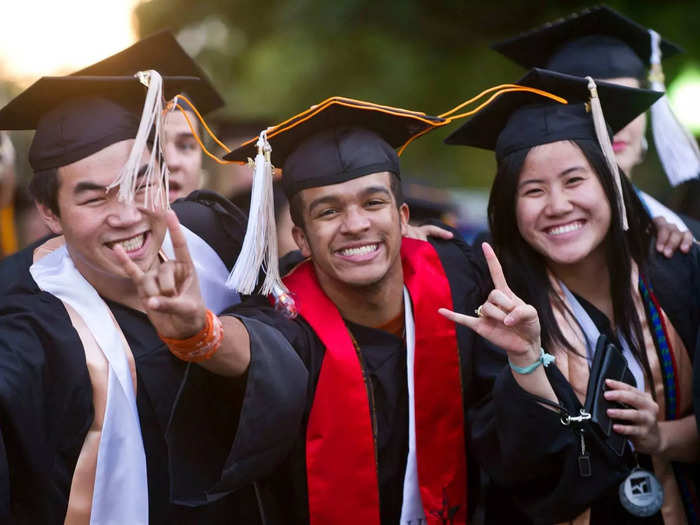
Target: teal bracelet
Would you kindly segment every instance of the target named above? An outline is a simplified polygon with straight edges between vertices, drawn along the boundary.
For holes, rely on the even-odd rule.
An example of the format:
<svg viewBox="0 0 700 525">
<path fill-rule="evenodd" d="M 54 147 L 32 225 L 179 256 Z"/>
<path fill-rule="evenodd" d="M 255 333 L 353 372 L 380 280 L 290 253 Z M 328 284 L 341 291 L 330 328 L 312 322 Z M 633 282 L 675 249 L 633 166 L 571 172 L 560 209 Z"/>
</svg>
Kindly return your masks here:
<svg viewBox="0 0 700 525">
<path fill-rule="evenodd" d="M 542 364 L 545 368 L 551 363 L 555 361 L 555 357 L 552 355 L 547 353 L 546 354 L 542 347 L 541 350 L 540 356 L 535 362 L 530 365 L 525 367 L 521 367 L 514 365 L 508 360 L 509 365 L 512 370 L 519 374 L 527 375 L 531 373 L 538 368 Z"/>
</svg>

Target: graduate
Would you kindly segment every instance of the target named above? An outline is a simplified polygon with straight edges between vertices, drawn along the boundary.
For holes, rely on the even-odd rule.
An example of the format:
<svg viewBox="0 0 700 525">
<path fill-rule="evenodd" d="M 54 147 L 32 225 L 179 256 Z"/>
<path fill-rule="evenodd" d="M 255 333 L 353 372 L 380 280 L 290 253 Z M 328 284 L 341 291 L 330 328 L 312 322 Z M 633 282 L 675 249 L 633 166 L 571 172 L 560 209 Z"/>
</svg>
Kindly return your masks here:
<svg viewBox="0 0 700 525">
<path fill-rule="evenodd" d="M 245 301 L 227 312 L 233 316 L 247 316 L 277 327 L 297 351 L 309 373 L 309 391 L 302 425 L 279 427 L 280 434 L 294 433 L 295 447 L 272 475 L 263 476 L 256 484 L 266 523 L 403 523 L 466 523 L 469 506 L 477 501 L 478 481 L 466 486 L 470 471 L 477 464 L 466 455 L 464 407 L 472 401 L 472 347 L 475 333 L 437 315 L 439 306 L 471 311 L 484 300 L 480 283 L 489 281 L 487 266 L 474 263 L 471 248 L 458 237 L 426 241 L 404 238 L 410 213 L 402 198 L 398 148 L 446 121 L 420 113 L 334 97 L 273 128 L 228 155 L 228 159 L 241 160 L 259 153 L 255 163 L 264 162 L 266 150 L 272 162 L 282 168 L 282 184 L 290 203 L 295 238 L 305 260 L 287 272 L 281 282 L 275 280 L 275 269 L 267 266 L 263 288 L 269 284 L 279 299 L 277 308 L 258 300 Z M 246 244 L 261 246 L 250 223 L 242 251 L 232 276 L 241 291 L 257 277 L 257 264 L 246 263 Z M 193 503 L 227 487 L 237 488 L 236 469 L 228 460 L 216 488 L 189 486 Z M 254 183 L 251 217 L 266 219 L 261 211 L 271 204 L 256 188 L 262 177 Z M 241 428 L 229 454 L 235 459 L 247 446 L 263 451 Z M 210 360 L 223 368 L 232 357 L 222 351 Z M 520 341 L 521 348 L 538 343 L 536 334 L 531 341 Z M 172 423 L 177 430 L 177 412 Z"/>
<path fill-rule="evenodd" d="M 238 294 L 223 286 L 241 246 L 246 217 L 226 200 L 208 192 L 195 193 L 168 212 L 168 177 L 159 143 L 165 96 L 187 91 L 203 107 L 221 100 L 205 79 L 193 75 L 193 63 L 170 36 L 170 42 L 148 50 L 138 45 L 110 58 L 89 76 L 43 77 L 0 110 L 0 129 L 37 129 L 28 156 L 34 172 L 31 187 L 45 220 L 56 236 L 36 244 L 4 261 L 0 268 L 3 283 L 0 319 L 0 519 L 12 523 L 229 523 L 234 515 L 246 523 L 260 522 L 252 485 L 237 494 L 212 498 L 208 505 L 195 508 L 177 504 L 171 492 L 174 481 L 166 444 L 174 401 L 180 389 L 194 405 L 179 408 L 198 424 L 180 427 L 175 438 L 205 444 L 197 456 L 189 456 L 189 478 L 198 480 L 209 464 L 221 464 L 226 456 L 228 439 L 236 433 L 241 399 L 248 394 L 264 399 L 274 420 L 301 420 L 307 372 L 282 335 L 259 322 L 253 336 L 217 316 L 224 308 L 238 301 Z M 207 372 L 205 358 L 228 346 L 231 337 L 244 337 L 250 346 L 248 365 L 226 377 Z M 273 361 L 284 369 L 285 383 L 261 384 L 256 375 Z M 285 455 L 292 441 L 279 436 L 267 449 L 270 462 Z M 169 76 L 162 76 L 152 68 L 160 63 L 173 66 Z M 181 58 L 178 71 L 169 61 L 173 53 Z M 159 303 L 148 300 L 153 291 L 165 297 Z M 221 400 L 223 405 L 211 405 L 211 396 Z M 263 376 L 275 377 L 276 368 Z M 133 284 L 137 279 L 145 291 Z"/>
<path fill-rule="evenodd" d="M 510 497 L 534 523 L 694 523 L 697 516 L 696 468 L 700 447 L 691 395 L 693 357 L 698 348 L 700 320 L 700 251 L 695 245 L 689 254 L 676 253 L 670 260 L 649 249 L 656 231 L 629 181 L 617 168 L 610 138 L 653 103 L 661 94 L 542 70 L 534 70 L 518 83 L 539 88 L 566 98 L 566 105 L 518 94 L 497 100 L 447 138 L 446 143 L 495 150 L 498 168 L 489 203 L 489 220 L 494 244 L 510 287 L 508 293 L 489 296 L 492 303 L 477 310 L 477 314 L 505 324 L 513 303 L 510 292 L 538 309 L 543 346 L 528 355 L 483 345 L 473 351 L 480 371 L 493 370 L 493 391 L 468 413 L 470 445 L 496 488 L 490 491 L 486 506 L 487 523 L 527 522 L 508 507 Z M 458 322 L 471 322 L 469 317 L 445 313 Z M 600 106 L 607 108 L 607 126 Z"/>
<path fill-rule="evenodd" d="M 595 78 L 633 87 L 649 87 L 656 90 L 665 91 L 661 61 L 684 52 L 680 47 L 662 38 L 652 29 L 644 27 L 606 6 L 599 6 L 537 28 L 492 46 L 497 51 L 526 68 L 539 67 L 583 77 L 589 75 Z M 700 154 L 695 138 L 686 130 L 673 113 L 665 96 L 651 107 L 651 125 L 656 148 L 666 175 L 673 186 L 700 177 Z M 628 177 L 632 177 L 634 167 L 642 162 L 647 151 L 646 128 L 646 114 L 641 114 L 617 133 L 612 142 L 618 164 Z M 680 217 L 648 194 L 637 190 L 650 215 L 655 218 L 662 217 L 685 231 L 690 228 L 696 239 L 700 234 L 700 223 L 689 217 Z"/>
</svg>

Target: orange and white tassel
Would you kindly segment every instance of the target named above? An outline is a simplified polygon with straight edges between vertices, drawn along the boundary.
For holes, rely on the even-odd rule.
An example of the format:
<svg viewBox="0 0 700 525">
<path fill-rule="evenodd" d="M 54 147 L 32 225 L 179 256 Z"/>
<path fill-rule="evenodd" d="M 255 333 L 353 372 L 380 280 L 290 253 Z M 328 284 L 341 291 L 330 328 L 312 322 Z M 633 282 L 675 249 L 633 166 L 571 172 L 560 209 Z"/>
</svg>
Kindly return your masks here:
<svg viewBox="0 0 700 525">
<path fill-rule="evenodd" d="M 623 230 L 628 230 L 629 228 L 621 181 L 621 176 L 611 142 L 597 90 L 597 86 L 591 76 L 587 76 L 591 111 L 596 135 L 607 164 L 609 169 L 613 176 L 617 192 L 619 208 Z"/>
</svg>

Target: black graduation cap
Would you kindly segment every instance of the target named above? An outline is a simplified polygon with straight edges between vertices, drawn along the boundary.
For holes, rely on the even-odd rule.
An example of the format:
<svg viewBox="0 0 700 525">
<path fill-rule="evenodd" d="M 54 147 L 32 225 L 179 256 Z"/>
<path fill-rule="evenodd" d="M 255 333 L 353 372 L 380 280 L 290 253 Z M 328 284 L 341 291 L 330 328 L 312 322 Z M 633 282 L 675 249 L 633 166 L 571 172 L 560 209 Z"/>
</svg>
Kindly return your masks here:
<svg viewBox="0 0 700 525">
<path fill-rule="evenodd" d="M 515 151 L 561 140 L 582 139 L 598 140 L 588 102 L 591 96 L 588 79 L 536 68 L 519 80 L 516 84 L 541 89 L 560 96 L 567 100 L 567 105 L 550 100 L 543 102 L 544 98 L 525 92 L 510 93 L 500 96 L 445 139 L 445 143 L 451 145 L 466 145 L 495 151 L 498 159 Z M 596 80 L 597 91 L 607 124 L 614 134 L 653 104 L 663 93 L 649 90 L 633 88 Z"/>
<path fill-rule="evenodd" d="M 650 33 L 648 29 L 606 6 L 599 6 L 547 24 L 491 46 L 495 50 L 526 68 L 539 67 L 579 76 L 589 75 L 599 79 L 629 77 L 642 79 L 650 61 L 652 49 Z M 659 44 L 663 59 L 684 52 L 679 46 L 662 39 Z"/>
<path fill-rule="evenodd" d="M 114 143 L 136 137 L 147 89 L 135 76 L 64 76 L 60 77 L 42 77 L 0 110 L 0 130 L 36 130 L 29 153 L 29 162 L 35 172 L 61 167 L 86 157 Z M 190 90 L 199 84 L 199 79 L 192 77 L 164 77 L 164 82 L 176 89 Z"/>
<path fill-rule="evenodd" d="M 183 92 L 191 95 L 201 112 L 207 112 L 223 105 L 223 101 L 203 72 L 181 47 L 169 32 L 162 32 L 142 40 L 122 51 L 71 75 L 56 77 L 42 77 L 0 110 L 0 130 L 37 129 L 28 156 L 35 172 L 67 165 L 119 141 L 134 138 L 138 129 L 146 95 L 146 88 L 135 75 L 140 71 L 157 70 L 163 78 L 163 95 L 169 98 Z"/>
<path fill-rule="evenodd" d="M 164 77 L 176 78 L 181 77 L 195 77 L 199 79 L 198 83 L 187 86 L 186 94 L 197 107 L 200 113 L 205 114 L 224 106 L 224 100 L 214 87 L 206 73 L 186 52 L 180 45 L 170 31 L 164 30 L 142 39 L 126 49 L 92 65 L 74 73 L 75 76 L 133 76 L 137 71 L 156 70 Z M 174 81 L 164 83 L 164 97 L 169 99 L 182 92 L 183 86 Z"/>
<path fill-rule="evenodd" d="M 338 183 L 369 174 L 384 171 L 399 174 L 398 156 L 406 145 L 419 136 L 437 127 L 447 124 L 448 120 L 423 113 L 340 97 L 332 97 L 287 120 L 267 130 L 267 139 L 271 147 L 271 161 L 283 169 L 282 184 L 288 198 L 306 188 Z M 242 161 L 256 156 L 257 138 L 253 138 L 226 155 L 224 159 Z"/>
</svg>

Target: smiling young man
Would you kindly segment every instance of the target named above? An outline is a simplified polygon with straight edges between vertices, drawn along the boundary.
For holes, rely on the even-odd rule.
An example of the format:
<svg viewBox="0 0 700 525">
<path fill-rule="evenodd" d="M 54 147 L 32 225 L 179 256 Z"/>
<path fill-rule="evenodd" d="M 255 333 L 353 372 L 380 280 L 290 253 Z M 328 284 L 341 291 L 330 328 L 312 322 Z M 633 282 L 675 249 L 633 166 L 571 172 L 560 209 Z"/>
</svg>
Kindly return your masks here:
<svg viewBox="0 0 700 525">
<path fill-rule="evenodd" d="M 401 196 L 399 160 L 396 150 L 441 121 L 422 114 L 334 97 L 268 132 L 272 161 L 283 168 L 282 184 L 291 206 L 295 238 L 305 259 L 282 279 L 295 303 L 285 314 L 257 299 L 245 301 L 228 312 L 233 316 L 251 317 L 278 328 L 299 354 L 309 372 L 309 393 L 302 425 L 279 425 L 279 435 L 296 435 L 293 451 L 270 475 L 262 476 L 256 484 L 266 523 L 385 523 L 465 523 L 468 514 L 466 445 L 464 428 L 465 404 L 472 401 L 472 361 L 469 351 L 474 332 L 455 326 L 437 313 L 440 306 L 471 312 L 481 303 L 483 292 L 476 282 L 487 282 L 472 260 L 470 248 L 460 239 L 427 242 L 403 237 L 408 225 L 409 211 Z M 215 471 L 221 486 L 235 487 L 236 473 L 229 461 Z M 201 483 L 191 485 L 192 501 L 205 500 L 216 492 Z M 234 458 L 251 445 L 251 439 L 238 435 L 229 454 Z M 228 156 L 241 161 L 254 152 L 255 140 Z M 224 371 L 231 356 L 221 352 L 210 360 Z M 185 446 L 172 452 L 174 457 L 188 452 Z"/>
<path fill-rule="evenodd" d="M 0 518 L 12 523 L 229 523 L 232 515 L 250 524 L 260 521 L 252 487 L 195 509 L 179 504 L 170 489 L 181 481 L 173 479 L 167 440 L 199 441 L 207 446 L 188 458 L 187 480 L 201 480 L 201 465 L 224 461 L 227 450 L 216 442 L 236 434 L 240 400 L 248 390 L 266 396 L 273 418 L 300 417 L 306 383 L 306 373 L 288 343 L 273 330 L 262 325 L 249 337 L 244 322 L 218 324 L 216 313 L 237 301 L 239 296 L 223 286 L 240 248 L 246 218 L 223 198 L 203 191 L 177 203 L 174 214 L 168 211 L 159 145 L 144 139 L 150 135 L 140 119 L 147 94 L 143 85 L 134 77 L 103 76 L 43 77 L 0 111 L 0 128 L 36 130 L 28 158 L 35 173 L 31 185 L 44 219 L 56 236 L 34 245 L 3 262 L 0 272 L 4 281 L 0 309 Z M 230 337 L 243 337 L 250 342 L 245 361 L 226 378 L 209 373 L 201 366 L 191 366 L 172 355 L 173 347 L 189 360 L 196 360 L 181 348 L 192 349 L 188 339 L 204 331 L 209 351 L 226 350 Z M 257 373 L 272 361 L 285 364 L 285 391 L 277 394 L 257 382 Z M 170 433 L 168 425 L 178 391 L 193 404 L 181 409 L 192 423 Z M 162 77 L 165 91 L 196 91 L 201 81 L 197 77 Z M 163 291 L 178 308 L 152 309 L 145 301 L 153 288 Z M 158 73 L 147 72 L 149 94 L 158 100 Z M 228 407 L 225 411 L 212 407 L 208 399 L 213 395 Z M 145 275 L 137 287 L 126 267 Z M 117 60 L 137 60 L 130 53 Z"/>
</svg>

